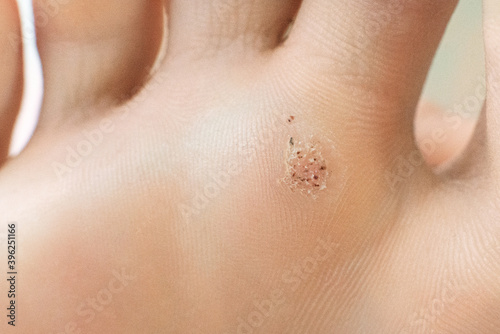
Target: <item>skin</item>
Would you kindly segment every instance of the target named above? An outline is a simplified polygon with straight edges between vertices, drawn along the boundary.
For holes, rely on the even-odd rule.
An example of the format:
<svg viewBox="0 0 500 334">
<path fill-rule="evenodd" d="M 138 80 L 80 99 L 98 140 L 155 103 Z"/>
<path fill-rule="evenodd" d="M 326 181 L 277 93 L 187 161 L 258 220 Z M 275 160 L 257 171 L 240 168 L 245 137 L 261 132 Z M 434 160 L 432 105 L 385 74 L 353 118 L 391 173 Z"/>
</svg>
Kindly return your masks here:
<svg viewBox="0 0 500 334">
<path fill-rule="evenodd" d="M 169 0 L 167 52 L 150 78 L 145 78 L 161 45 L 162 1 L 72 1 L 64 5 L 44 24 L 39 24 L 38 43 L 45 70 L 45 98 L 39 127 L 26 150 L 0 168 L 0 211 L 4 232 L 8 221 L 18 223 L 18 320 L 15 330 L 1 320 L 1 333 L 239 333 L 364 333 L 498 333 L 500 329 L 500 140 L 500 90 L 500 6 L 493 0 L 485 0 L 488 98 L 473 142 L 453 167 L 436 176 L 419 157 L 413 133 L 413 115 L 430 62 L 454 7 L 455 1 L 309 0 L 299 1 Z M 283 180 L 286 172 L 285 155 L 291 138 L 307 142 L 313 136 L 329 169 L 327 187 L 313 197 L 292 189 Z M 2 42 L 1 78 L 2 89 L 20 90 L 19 80 L 21 59 L 20 50 Z M 1 10 L 0 36 L 19 29 L 15 11 Z M 19 99 L 0 101 L 0 115 L 15 115 Z M 296 25 L 283 44 L 281 36 L 297 13 Z M 85 156 L 67 157 L 72 150 L 85 152 Z M 9 132 L 1 132 L 4 153 Z M 0 291 L 9 290 L 6 280 L 1 279 Z M 142 92 L 129 99 L 142 86 Z"/>
<path fill-rule="evenodd" d="M 448 112 L 445 108 L 431 102 L 423 100 L 418 104 L 415 125 L 415 138 L 426 162 L 431 168 L 438 171 L 448 168 L 454 163 L 456 159 L 460 159 L 462 153 L 467 148 L 475 129 L 476 121 L 473 117 L 455 117 Z"/>
</svg>

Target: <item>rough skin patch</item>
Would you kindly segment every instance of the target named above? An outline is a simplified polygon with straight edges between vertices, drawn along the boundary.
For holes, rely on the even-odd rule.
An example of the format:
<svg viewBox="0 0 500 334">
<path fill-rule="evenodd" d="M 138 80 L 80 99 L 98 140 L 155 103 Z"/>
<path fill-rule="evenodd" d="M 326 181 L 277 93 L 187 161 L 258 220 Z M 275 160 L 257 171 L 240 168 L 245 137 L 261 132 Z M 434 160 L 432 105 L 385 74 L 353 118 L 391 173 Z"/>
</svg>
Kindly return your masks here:
<svg viewBox="0 0 500 334">
<path fill-rule="evenodd" d="M 307 142 L 303 142 L 291 137 L 289 141 L 289 146 L 285 154 L 286 173 L 283 181 L 289 186 L 292 191 L 299 191 L 304 194 L 309 195 L 315 198 L 319 192 L 327 188 L 328 168 L 327 164 L 320 151 L 319 142 L 312 140 Z"/>
</svg>

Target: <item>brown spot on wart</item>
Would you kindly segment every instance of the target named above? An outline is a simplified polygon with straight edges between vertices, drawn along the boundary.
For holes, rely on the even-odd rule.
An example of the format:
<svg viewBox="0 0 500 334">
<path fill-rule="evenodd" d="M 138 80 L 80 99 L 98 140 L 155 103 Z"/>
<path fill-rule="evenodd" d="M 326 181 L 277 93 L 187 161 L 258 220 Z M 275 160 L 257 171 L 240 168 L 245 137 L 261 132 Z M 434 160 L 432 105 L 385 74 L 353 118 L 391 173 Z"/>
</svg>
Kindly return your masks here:
<svg viewBox="0 0 500 334">
<path fill-rule="evenodd" d="M 316 197 L 318 192 L 326 189 L 327 183 L 328 173 L 326 169 L 326 162 L 321 152 L 321 144 L 312 140 L 309 142 L 298 141 L 290 138 L 289 145 L 285 155 L 286 174 L 282 181 L 287 184 L 292 191 L 299 191 L 304 194 Z"/>
</svg>

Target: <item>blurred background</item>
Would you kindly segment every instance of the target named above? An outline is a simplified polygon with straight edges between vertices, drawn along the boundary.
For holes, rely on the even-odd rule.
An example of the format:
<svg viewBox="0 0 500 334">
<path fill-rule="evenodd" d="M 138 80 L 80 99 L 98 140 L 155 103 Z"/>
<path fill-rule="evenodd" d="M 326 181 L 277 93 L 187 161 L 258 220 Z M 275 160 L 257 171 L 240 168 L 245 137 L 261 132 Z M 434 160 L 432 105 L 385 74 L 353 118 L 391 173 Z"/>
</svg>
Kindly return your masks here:
<svg viewBox="0 0 500 334">
<path fill-rule="evenodd" d="M 461 152 L 468 142 L 483 104 L 485 91 L 484 54 L 482 34 L 482 2 L 477 0 L 461 0 L 445 35 L 433 64 L 423 92 L 422 99 L 417 112 L 416 123 L 416 138 L 428 163 L 435 167 L 444 166 Z M 23 21 L 23 41 L 25 45 L 25 96 L 21 112 L 16 127 L 11 148 L 11 155 L 17 155 L 28 141 L 36 124 L 42 96 L 42 83 L 40 63 L 37 54 L 31 0 L 18 0 Z M 437 142 L 434 137 L 436 131 L 444 132 L 445 136 Z M 450 123 L 451 116 L 459 116 Z"/>
</svg>

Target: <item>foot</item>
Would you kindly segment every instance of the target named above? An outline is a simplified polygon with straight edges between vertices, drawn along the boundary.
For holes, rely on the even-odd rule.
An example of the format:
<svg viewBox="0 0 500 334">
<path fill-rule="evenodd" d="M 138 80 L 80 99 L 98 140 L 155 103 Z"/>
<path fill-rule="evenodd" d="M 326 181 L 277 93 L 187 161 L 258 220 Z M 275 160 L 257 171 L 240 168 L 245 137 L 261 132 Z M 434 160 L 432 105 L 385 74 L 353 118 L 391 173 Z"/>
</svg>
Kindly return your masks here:
<svg viewBox="0 0 500 334">
<path fill-rule="evenodd" d="M 482 123 L 472 145 L 452 169 L 438 177 L 424 164 L 413 137 L 413 116 L 428 68 L 456 1 L 270 0 L 172 0 L 168 1 L 168 31 L 163 35 L 162 1 L 36 1 L 39 47 L 45 72 L 46 90 L 39 127 L 23 154 L 3 164 L 0 174 L 0 206 L 3 234 L 9 222 L 17 224 L 19 281 L 16 302 L 19 312 L 15 330 L 21 333 L 480 333 L 500 332 L 500 155 L 499 134 L 500 10 L 495 0 L 485 0 L 488 77 L 488 99 Z M 1 82 L 19 82 L 20 51 L 2 42 Z M 19 85 L 8 84 L 13 93 L 0 100 L 0 115 L 9 115 L 0 125 L 8 127 L 17 110 Z M 19 28 L 17 21 L 1 19 L 2 36 Z M 15 332 L 4 318 L 0 325 L 4 333 Z M 6 279 L 0 280 L 0 291 L 9 291 Z M 2 132 L 4 147 L 10 132 Z M 291 31 L 286 33 L 293 18 L 297 18 Z M 8 18 L 9 10 L 0 10 Z"/>
</svg>

